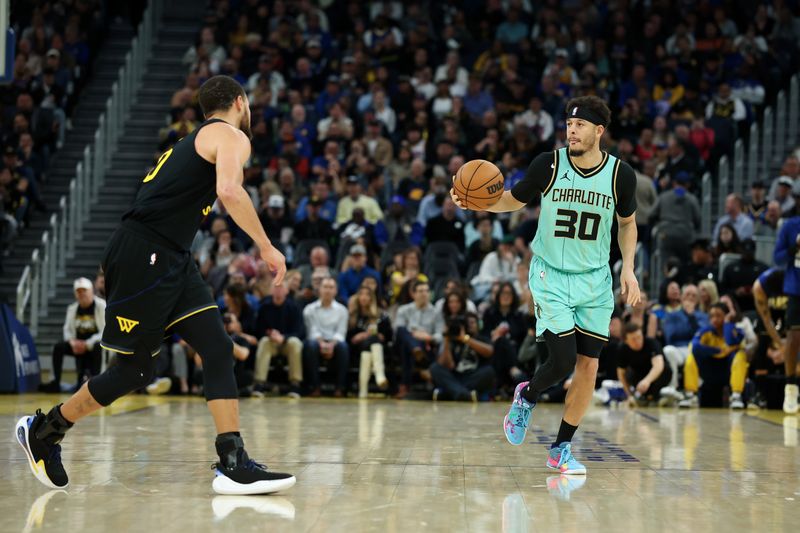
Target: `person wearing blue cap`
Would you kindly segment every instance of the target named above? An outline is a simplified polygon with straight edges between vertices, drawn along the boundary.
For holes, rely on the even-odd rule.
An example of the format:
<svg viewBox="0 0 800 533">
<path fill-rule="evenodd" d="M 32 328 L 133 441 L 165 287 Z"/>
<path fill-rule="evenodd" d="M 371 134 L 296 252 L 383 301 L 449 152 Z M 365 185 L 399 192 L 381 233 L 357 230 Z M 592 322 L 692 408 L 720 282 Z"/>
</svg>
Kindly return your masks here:
<svg viewBox="0 0 800 533">
<path fill-rule="evenodd" d="M 407 209 L 407 201 L 401 195 L 392 195 L 385 219 L 383 221 L 387 236 L 387 241 L 403 241 L 408 240 L 414 223 L 414 219 Z"/>
<path fill-rule="evenodd" d="M 685 172 L 679 172 L 673 177 L 671 189 L 661 193 L 658 198 L 649 217 L 650 227 L 657 228 L 655 233 L 656 245 L 661 254 L 663 259 L 674 256 L 684 261 L 688 259 L 689 249 L 687 245 L 695 240 L 696 234 L 700 229 L 701 218 L 699 201 L 691 192 L 687 191 L 687 185 L 691 180 L 691 176 Z"/>
</svg>

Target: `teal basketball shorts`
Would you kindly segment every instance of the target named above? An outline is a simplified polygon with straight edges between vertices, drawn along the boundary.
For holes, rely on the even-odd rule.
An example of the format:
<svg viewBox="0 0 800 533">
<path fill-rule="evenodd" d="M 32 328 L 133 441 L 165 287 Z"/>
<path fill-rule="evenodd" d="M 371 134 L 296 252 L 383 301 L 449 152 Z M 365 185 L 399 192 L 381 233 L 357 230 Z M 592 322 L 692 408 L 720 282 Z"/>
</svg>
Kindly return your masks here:
<svg viewBox="0 0 800 533">
<path fill-rule="evenodd" d="M 537 337 L 543 336 L 545 329 L 555 334 L 564 335 L 575 332 L 577 340 L 578 353 L 591 357 L 598 357 L 601 349 L 608 341 L 609 326 L 614 306 L 613 288 L 610 268 L 606 266 L 588 272 L 572 273 L 554 268 L 537 256 L 531 260 L 529 283 L 534 302 Z"/>
</svg>

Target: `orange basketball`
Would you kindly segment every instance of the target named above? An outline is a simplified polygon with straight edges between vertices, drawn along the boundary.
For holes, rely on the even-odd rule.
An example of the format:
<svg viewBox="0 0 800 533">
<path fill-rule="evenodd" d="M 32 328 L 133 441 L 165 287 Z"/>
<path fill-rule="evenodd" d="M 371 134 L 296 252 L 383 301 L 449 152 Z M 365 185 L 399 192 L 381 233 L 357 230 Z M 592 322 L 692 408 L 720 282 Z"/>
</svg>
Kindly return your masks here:
<svg viewBox="0 0 800 533">
<path fill-rule="evenodd" d="M 500 170 L 490 161 L 475 159 L 467 162 L 459 168 L 453 181 L 453 188 L 456 195 L 465 207 L 472 210 L 483 211 L 494 205 L 500 198 L 504 191 L 504 179 Z"/>
</svg>

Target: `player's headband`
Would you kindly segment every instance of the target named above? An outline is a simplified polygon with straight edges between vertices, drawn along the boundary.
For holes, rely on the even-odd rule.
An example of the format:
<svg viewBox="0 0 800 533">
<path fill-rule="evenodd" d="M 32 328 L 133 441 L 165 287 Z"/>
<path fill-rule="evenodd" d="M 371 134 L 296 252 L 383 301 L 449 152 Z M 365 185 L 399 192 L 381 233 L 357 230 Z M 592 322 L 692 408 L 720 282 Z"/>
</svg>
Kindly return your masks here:
<svg viewBox="0 0 800 533">
<path fill-rule="evenodd" d="M 607 127 L 607 122 L 591 109 L 586 106 L 577 105 L 568 110 L 567 119 L 573 118 L 582 119 L 599 126 Z"/>
</svg>

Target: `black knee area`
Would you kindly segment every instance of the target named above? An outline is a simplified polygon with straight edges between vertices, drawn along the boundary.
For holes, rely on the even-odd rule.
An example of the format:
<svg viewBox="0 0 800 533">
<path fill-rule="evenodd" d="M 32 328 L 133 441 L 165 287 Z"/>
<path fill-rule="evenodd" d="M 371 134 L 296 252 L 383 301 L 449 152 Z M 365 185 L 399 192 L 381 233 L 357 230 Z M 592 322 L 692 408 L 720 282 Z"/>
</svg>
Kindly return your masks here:
<svg viewBox="0 0 800 533">
<path fill-rule="evenodd" d="M 575 336 L 576 337 L 577 353 L 598 360 L 603 349 L 608 342 L 608 338 L 605 338 L 597 334 L 581 330 L 576 329 Z"/>
<path fill-rule="evenodd" d="M 577 348 L 576 337 L 574 331 L 566 333 L 556 334 L 546 330 L 544 335 L 549 354 L 548 363 L 552 365 L 553 376 L 556 377 L 556 382 L 566 378 L 574 371 L 577 359 Z"/>
<path fill-rule="evenodd" d="M 217 336 L 200 344 L 199 352 L 203 362 L 203 372 L 204 394 L 207 401 L 222 399 L 238 399 L 238 390 L 235 379 L 233 351 L 233 343 L 228 335 Z"/>
<path fill-rule="evenodd" d="M 88 385 L 89 391 L 94 399 L 101 405 L 108 406 L 117 399 L 133 391 L 143 388 L 153 381 L 155 373 L 155 359 L 149 349 L 139 349 L 133 354 L 120 354 L 116 356 L 105 372 L 89 380 Z"/>
<path fill-rule="evenodd" d="M 225 331 L 222 319 L 218 312 L 211 310 L 193 315 L 178 323 L 175 330 L 179 335 L 195 349 L 202 359 L 203 373 L 204 394 L 207 401 L 223 399 L 238 399 L 238 391 L 234 371 L 233 343 L 230 337 Z"/>
</svg>

